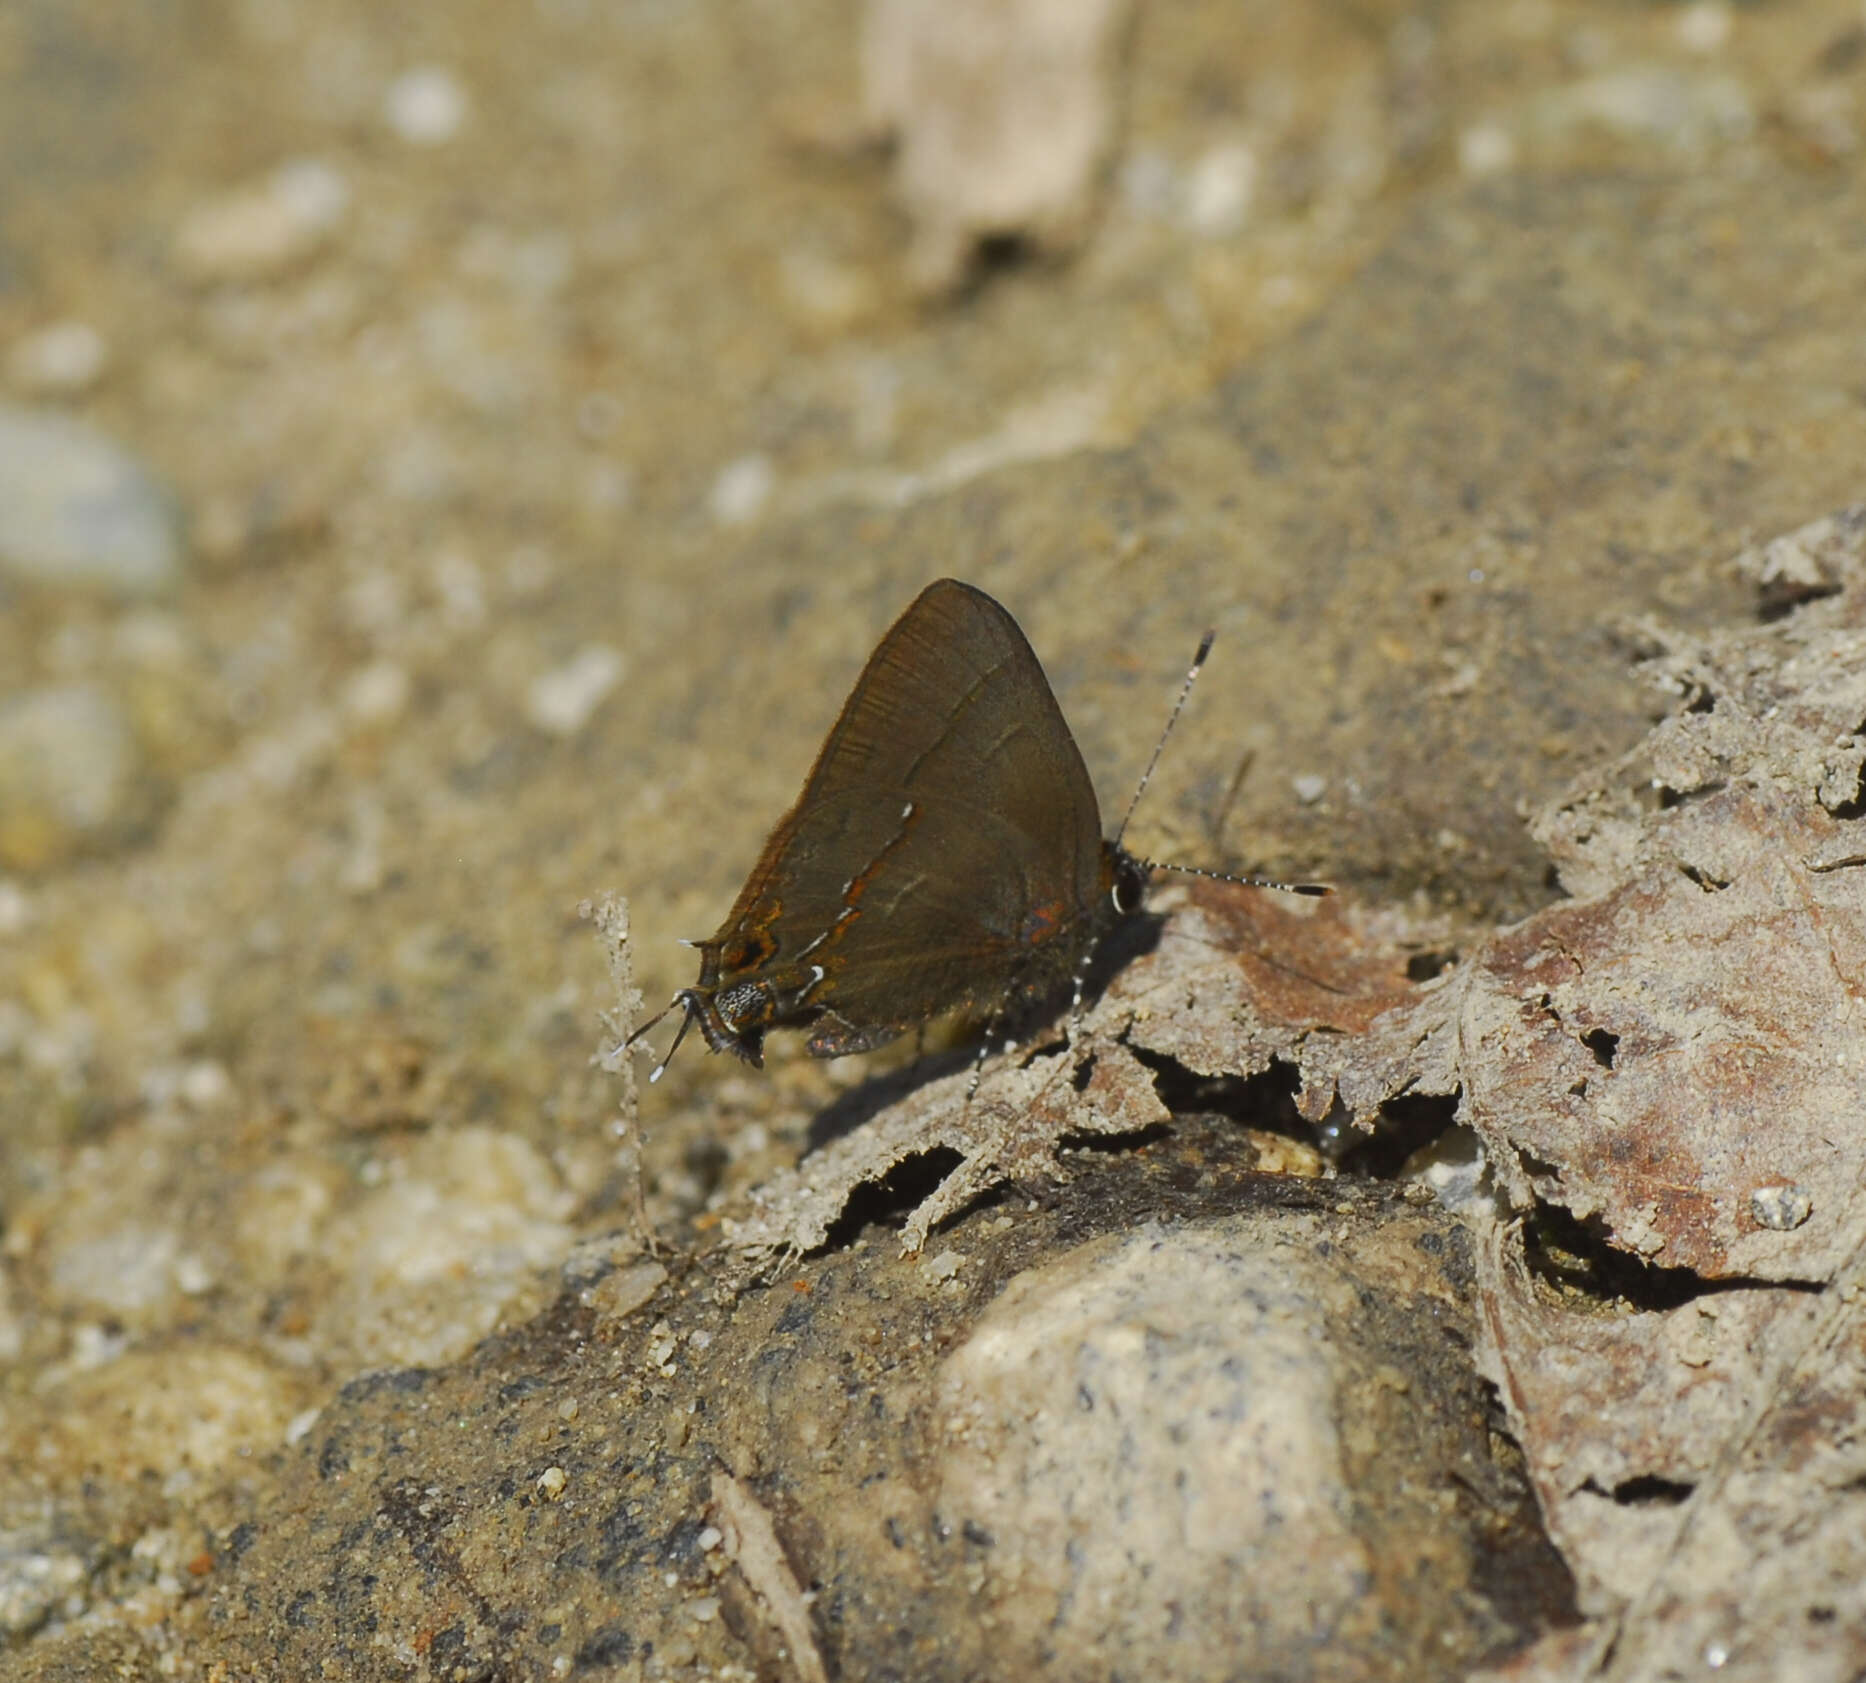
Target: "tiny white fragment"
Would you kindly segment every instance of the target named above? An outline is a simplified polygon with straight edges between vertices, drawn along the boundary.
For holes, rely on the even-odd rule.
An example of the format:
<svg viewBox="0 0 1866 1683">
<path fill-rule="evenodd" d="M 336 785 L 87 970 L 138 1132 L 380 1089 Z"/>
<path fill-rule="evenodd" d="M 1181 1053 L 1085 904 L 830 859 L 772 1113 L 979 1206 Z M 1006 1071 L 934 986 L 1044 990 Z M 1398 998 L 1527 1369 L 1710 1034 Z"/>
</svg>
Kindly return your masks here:
<svg viewBox="0 0 1866 1683">
<path fill-rule="evenodd" d="M 108 348 L 99 330 L 77 319 L 54 322 L 16 342 L 8 356 L 8 372 L 14 382 L 30 392 L 48 396 L 73 395 L 90 388 L 102 374 L 108 360 Z"/>
<path fill-rule="evenodd" d="M 568 738 L 578 735 L 625 672 L 625 660 L 619 651 L 605 644 L 591 644 L 582 649 L 565 664 L 534 679 L 526 695 L 526 717 L 533 727 L 549 735 Z"/>
<path fill-rule="evenodd" d="M 395 79 L 388 89 L 383 112 L 391 129 L 404 141 L 419 146 L 438 146 L 455 138 L 468 116 L 468 99 L 464 88 L 451 71 L 439 66 L 424 66 L 411 69 Z"/>
<path fill-rule="evenodd" d="M 776 470 L 769 458 L 760 453 L 752 453 L 738 458 L 721 469 L 710 491 L 708 502 L 711 515 L 720 525 L 733 526 L 749 524 L 762 513 L 776 486 Z"/>
</svg>

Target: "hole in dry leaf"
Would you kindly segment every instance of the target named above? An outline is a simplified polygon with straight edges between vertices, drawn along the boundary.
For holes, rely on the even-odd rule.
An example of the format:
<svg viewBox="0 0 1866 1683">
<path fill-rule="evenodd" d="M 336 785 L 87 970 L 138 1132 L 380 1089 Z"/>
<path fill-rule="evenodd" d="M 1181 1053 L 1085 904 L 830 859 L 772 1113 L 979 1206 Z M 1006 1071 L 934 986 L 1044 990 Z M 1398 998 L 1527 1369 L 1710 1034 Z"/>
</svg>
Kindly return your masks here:
<svg viewBox="0 0 1866 1683">
<path fill-rule="evenodd" d="M 1294 1067 L 1280 1062 L 1253 1076 L 1203 1076 L 1162 1055 L 1135 1048 L 1136 1057 L 1152 1072 L 1156 1092 L 1167 1109 L 1175 1115 L 1214 1114 L 1252 1127 L 1313 1143 L 1316 1131 L 1298 1112 L 1295 1101 L 1300 1081 Z"/>
<path fill-rule="evenodd" d="M 1860 774 L 1853 793 L 1850 797 L 1828 809 L 1835 818 L 1846 820 L 1856 819 L 1866 815 L 1866 764 L 1862 764 Z M 1852 733 L 1857 737 L 1866 735 L 1866 723 Z"/>
<path fill-rule="evenodd" d="M 1667 1311 L 1730 1286 L 1730 1282 L 1711 1282 L 1689 1268 L 1656 1266 L 1610 1244 L 1598 1216 L 1580 1220 L 1561 1206 L 1542 1203 L 1524 1226 L 1524 1258 L 1533 1277 L 1565 1297 L 1585 1296 L 1606 1303 L 1624 1303 L 1638 1310 Z"/>
<path fill-rule="evenodd" d="M 1459 955 L 1456 950 L 1447 949 L 1416 953 L 1407 958 L 1406 973 L 1409 980 L 1415 983 L 1422 983 L 1432 980 L 1452 967 L 1458 962 Z"/>
<path fill-rule="evenodd" d="M 1438 1141 L 1456 1123 L 1457 1097 L 1453 1095 L 1402 1094 L 1386 1101 L 1380 1108 L 1379 1121 L 1372 1133 L 1356 1132 L 1335 1160 L 1340 1173 L 1388 1180 L 1399 1176 L 1410 1159 Z"/>
<path fill-rule="evenodd" d="M 1582 1043 L 1590 1052 L 1602 1069 L 1613 1070 L 1620 1037 L 1603 1028 L 1596 1028 L 1585 1033 L 1580 1037 Z"/>
<path fill-rule="evenodd" d="M 1057 1141 L 1058 1154 L 1070 1153 L 1087 1154 L 1123 1155 L 1170 1136 L 1173 1130 L 1165 1123 L 1155 1124 L 1119 1134 L 1089 1133 L 1064 1133 Z"/>
<path fill-rule="evenodd" d="M 1804 604 L 1840 594 L 1844 587 L 1838 583 L 1822 585 L 1809 584 L 1790 587 L 1776 586 L 1757 608 L 1757 619 L 1760 624 L 1773 624 L 1788 617 Z"/>
<path fill-rule="evenodd" d="M 899 1227 L 965 1161 L 958 1150 L 942 1146 L 911 1156 L 894 1165 L 884 1177 L 860 1184 L 852 1193 L 836 1221 L 830 1226 L 820 1250 L 837 1251 L 849 1246 L 869 1224 Z"/>
<path fill-rule="evenodd" d="M 1379 1123 L 1370 1133 L 1353 1128 L 1347 1112 L 1339 1105 L 1321 1125 L 1309 1123 L 1296 1107 L 1301 1078 L 1294 1066 L 1278 1060 L 1256 1075 L 1201 1076 L 1165 1056 L 1135 1048 L 1135 1055 L 1152 1073 L 1158 1098 L 1176 1116 L 1215 1116 L 1320 1149 L 1342 1174 L 1377 1179 L 1394 1179 L 1415 1154 L 1437 1141 L 1455 1123 L 1457 1096 L 1402 1094 L 1381 1106 Z"/>
<path fill-rule="evenodd" d="M 1647 787 L 1659 811 L 1669 811 L 1690 803 L 1703 800 L 1722 791 L 1725 786 L 1721 780 L 1715 780 L 1694 788 L 1682 790 L 1666 784 L 1652 784 Z"/>
<path fill-rule="evenodd" d="M 1609 1491 L 1604 1490 L 1595 1480 L 1589 1479 L 1582 1488 L 1596 1495 L 1608 1496 L 1616 1505 L 1634 1507 L 1676 1507 L 1689 1499 L 1695 1488 L 1693 1484 L 1646 1473 L 1620 1482 Z"/>
</svg>

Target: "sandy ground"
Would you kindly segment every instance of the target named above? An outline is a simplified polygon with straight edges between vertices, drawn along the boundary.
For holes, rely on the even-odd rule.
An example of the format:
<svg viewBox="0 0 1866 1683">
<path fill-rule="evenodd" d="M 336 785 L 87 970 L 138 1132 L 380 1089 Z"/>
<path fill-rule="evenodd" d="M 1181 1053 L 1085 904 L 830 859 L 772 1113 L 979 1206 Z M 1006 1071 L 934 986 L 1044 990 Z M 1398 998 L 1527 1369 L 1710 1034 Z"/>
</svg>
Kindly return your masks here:
<svg viewBox="0 0 1866 1683">
<path fill-rule="evenodd" d="M 1191 1124 L 1145 1169 L 1112 1152 L 1060 1193 L 975 1208 L 919 1264 L 895 1258 L 885 1198 L 792 1272 L 747 1288 L 703 1255 L 750 1189 L 791 1165 L 873 1068 L 775 1052 L 762 1075 L 688 1049 L 640 1107 L 653 1256 L 644 1251 L 617 1079 L 591 1063 L 609 979 L 579 903 L 613 889 L 631 902 L 635 978 L 652 1001 L 692 978 L 679 938 L 714 929 L 875 637 L 927 580 L 963 576 L 1005 601 L 1031 635 L 1109 811 L 1122 810 L 1202 628 L 1219 643 L 1132 833 L 1148 854 L 1313 878 L 1448 948 L 1558 892 L 1523 820 L 1585 767 L 1632 746 L 1660 709 L 1633 669 L 1645 621 L 1702 631 L 1755 618 L 1736 552 L 1860 497 L 1866 448 L 1866 18 L 1857 4 L 1138 4 L 1108 49 L 1109 140 L 1074 221 L 934 254 L 865 110 L 855 5 L 486 0 L 395 15 L 338 0 L 113 5 L 23 0 L 0 13 L 0 1627 L 19 1676 L 981 1676 L 996 1652 L 1061 1677 L 1107 1662 L 1216 1677 L 1248 1629 L 1269 1676 L 1416 1676 L 1437 1630 L 1461 1669 L 1573 1623 L 1575 1597 L 1475 1375 L 1441 1358 L 1472 1312 L 1460 1229 L 1374 1172 L 1265 1191 L 1266 1140 L 1329 1168 L 1276 1106 L 1244 1167 Z M 1190 1295 L 1210 1234 L 1142 1281 L 1119 1248 L 1149 1218 L 1220 1223 L 1265 1210 L 1307 1260 L 1235 1287 L 1259 1349 L 1346 1351 L 1289 1383 L 1333 1422 L 1324 1444 L 1268 1418 L 1258 1449 L 1318 1473 L 1307 1623 L 1200 1566 L 1177 1591 L 1217 1623 L 1182 1632 L 1110 1561 L 1057 1588 L 1042 1535 L 992 1578 L 991 1476 L 942 1452 L 975 1420 L 986 1321 L 1054 1291 L 1063 1327 L 1118 1327 Z M 1465 1494 L 1418 1513 L 1379 1474 L 1380 1385 L 1433 1400 L 1406 1451 Z M 1260 1417 L 1143 1361 L 1130 1402 Z M 1217 1526 L 1211 1560 L 1278 1545 Z M 1436 1572 L 1395 1575 L 1425 1535 Z"/>
</svg>

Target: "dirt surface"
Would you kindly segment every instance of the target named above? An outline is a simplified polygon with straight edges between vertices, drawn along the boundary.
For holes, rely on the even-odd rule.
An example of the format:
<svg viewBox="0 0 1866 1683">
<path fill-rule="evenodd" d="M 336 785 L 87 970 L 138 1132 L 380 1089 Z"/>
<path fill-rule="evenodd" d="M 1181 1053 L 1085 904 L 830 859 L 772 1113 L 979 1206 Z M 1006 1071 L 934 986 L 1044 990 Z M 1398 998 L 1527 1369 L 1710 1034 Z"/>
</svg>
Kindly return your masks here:
<svg viewBox="0 0 1866 1683">
<path fill-rule="evenodd" d="M 1043 661 L 1109 813 L 1122 811 L 1201 629 L 1219 643 L 1130 837 L 1146 854 L 1328 880 L 1389 989 L 1428 988 L 1509 919 L 1526 964 L 1541 932 L 1651 899 L 1579 819 L 1646 823 L 1617 766 L 1644 741 L 1695 828 L 1687 864 L 1718 877 L 1713 781 L 1675 777 L 1681 744 L 1728 757 L 1765 678 L 1852 742 L 1851 693 L 1791 664 L 1723 671 L 1741 718 L 1652 687 L 1643 661 L 1801 613 L 1840 585 L 1734 558 L 1862 496 L 1861 300 L 1866 289 L 1866 23 L 1856 3 L 1300 5 L 1141 0 L 1082 55 L 1096 127 L 1060 225 L 1005 228 L 926 170 L 909 105 L 877 131 L 855 4 L 492 3 L 394 15 L 362 4 L 21 2 L 0 11 L 0 1624 L 0 1670 L 23 1676 L 976 1676 L 1007 1651 L 1063 1677 L 1106 1655 L 1161 1676 L 1222 1676 L 1251 1629 L 1263 1676 L 1414 1677 L 1436 1628 L 1449 1666 L 1591 1666 L 1633 1574 L 1658 1561 L 1646 1609 L 1694 1582 L 1687 1497 L 1750 1500 L 1741 1443 L 1538 1437 L 1540 1369 L 1510 1395 L 1508 1325 L 1597 1354 L 1613 1340 L 1550 1314 L 1518 1251 L 1397 1189 L 1401 1163 L 1448 1128 L 1465 1075 L 1398 1095 L 1412 1044 L 1355 1094 L 1347 1004 L 1225 1035 L 1301 957 L 1302 919 L 1208 911 L 1169 928 L 1246 957 L 1244 1003 L 1203 986 L 1101 1060 L 1153 1133 L 1072 1141 L 1060 1110 L 1009 1194 L 1002 1148 L 908 1262 L 898 1234 L 974 1136 L 826 1197 L 820 1249 L 773 1275 L 714 1248 L 912 1088 L 901 1054 L 820 1066 L 777 1044 L 762 1075 L 687 1050 L 635 1113 L 594 1053 L 612 990 L 580 903 L 625 893 L 635 979 L 652 1002 L 692 977 L 676 938 L 713 930 L 877 634 L 930 578 L 966 577 L 1014 611 Z M 1553 1249 L 1598 1269 L 1695 1234 L 1681 1269 L 1818 1303 L 1774 1324 L 1774 1393 L 1857 1330 L 1827 1313 L 1854 1262 L 1832 1177 L 1783 1169 L 1750 1205 L 1645 1229 L 1580 1103 L 1551 1110 L 1499 1195 Z M 1231 1508 L 1162 1510 L 1112 1563 L 1045 1506 L 1076 1479 L 1112 1514 L 1209 1483 L 1291 1503 L 1312 1623 L 1236 1588 L 1256 1547 Z M 1120 1378 L 1107 1395 L 1185 1429 L 1131 1452 L 1010 1424 L 1084 1378 L 1062 1351 Z M 1607 1079 L 1587 1042 L 1521 1015 L 1516 965 L 1483 972 L 1534 1079 Z M 1824 738 L 1782 786 L 1829 836 L 1858 822 L 1857 756 Z M 1686 1101 L 1623 1023 L 1611 1075 L 1661 1121 Z M 1761 878 L 1715 900 L 1734 953 L 1792 916 Z M 1703 1341 L 1691 1301 L 1632 1296 L 1638 1336 Z M 1005 1325 L 1047 1327 L 1056 1369 L 993 1366 Z M 1678 979 L 1623 917 L 1614 976 Z M 1257 1374 L 1312 1400 L 1306 1431 L 1263 1409 Z M 1795 1638 L 1849 1653 L 1851 1600 Z M 1208 1274 L 1233 1336 L 1178 1314 Z M 1845 1035 L 1822 1102 L 1857 1118 Z M 1823 916 L 1848 897 L 1845 849 L 1819 866 Z M 1490 1150 L 1530 1139 L 1489 1088 Z M 1202 1615 L 1177 1623 L 1135 1586 L 1157 1581 Z M 1174 1339 L 1213 1355 L 1182 1370 L 1147 1352 Z M 1688 1628 L 1749 1672 L 1737 1631 Z"/>
</svg>

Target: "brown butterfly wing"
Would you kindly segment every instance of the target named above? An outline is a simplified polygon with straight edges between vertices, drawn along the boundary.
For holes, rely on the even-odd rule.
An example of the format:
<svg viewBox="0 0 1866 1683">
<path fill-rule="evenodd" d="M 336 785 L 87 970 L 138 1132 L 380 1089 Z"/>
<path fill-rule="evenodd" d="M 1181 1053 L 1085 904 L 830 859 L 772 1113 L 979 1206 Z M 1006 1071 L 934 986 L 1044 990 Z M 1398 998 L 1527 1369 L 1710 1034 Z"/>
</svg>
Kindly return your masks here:
<svg viewBox="0 0 1866 1683">
<path fill-rule="evenodd" d="M 709 982 L 761 978 L 800 1004 L 790 1021 L 821 1023 L 810 1049 L 820 1055 L 866 1049 L 955 1006 L 989 1009 L 1064 976 L 1098 924 L 1104 872 L 1098 807 L 1084 764 L 1032 650 L 1008 611 L 974 588 L 945 579 L 926 589 L 885 635 L 862 672 L 790 813 L 778 825 L 725 924 L 707 947 Z"/>
</svg>

